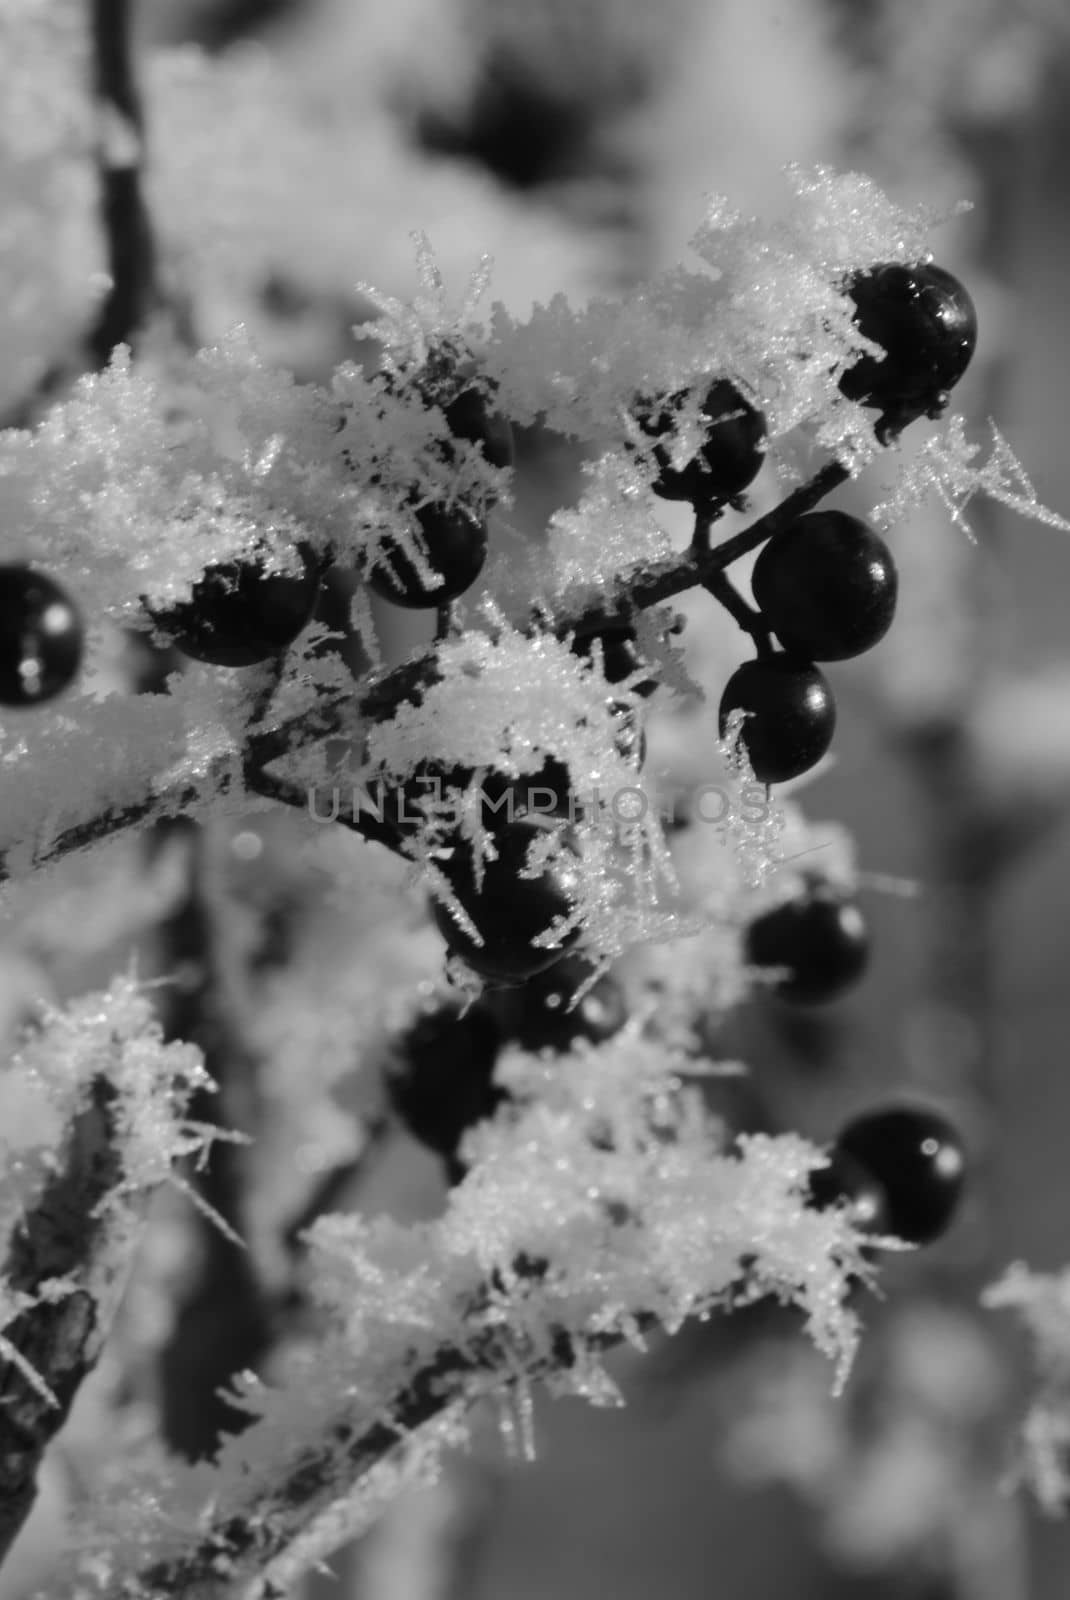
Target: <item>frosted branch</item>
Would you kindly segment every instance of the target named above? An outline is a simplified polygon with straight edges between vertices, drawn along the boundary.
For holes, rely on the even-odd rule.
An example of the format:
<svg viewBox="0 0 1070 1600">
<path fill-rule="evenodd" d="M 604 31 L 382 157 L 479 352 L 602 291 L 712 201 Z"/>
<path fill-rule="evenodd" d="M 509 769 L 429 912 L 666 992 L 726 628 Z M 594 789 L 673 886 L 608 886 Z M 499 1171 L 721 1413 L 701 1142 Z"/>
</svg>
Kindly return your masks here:
<svg viewBox="0 0 1070 1600">
<path fill-rule="evenodd" d="M 116 1093 L 102 1076 L 93 1083 L 89 1105 L 74 1124 L 64 1165 L 50 1178 L 38 1200 L 10 1241 L 3 1273 L 5 1295 L 26 1305 L 4 1328 L 0 1348 L 0 1406 L 3 1410 L 3 1448 L 0 1452 L 0 1560 L 5 1556 L 35 1501 L 37 1469 L 46 1447 L 64 1422 L 81 1381 L 96 1363 L 108 1327 L 95 1295 L 82 1282 L 111 1225 L 96 1210 L 122 1179 L 122 1162 L 113 1115 Z"/>
<path fill-rule="evenodd" d="M 0 1554 L 5 1555 L 33 1505 L 37 1470 L 46 1448 L 64 1422 L 79 1386 L 98 1360 L 136 1243 L 143 1197 L 168 1177 L 174 1157 L 203 1148 L 204 1136 L 181 1121 L 185 1099 L 195 1086 L 207 1084 L 198 1052 L 186 1044 L 163 1045 L 149 1000 L 125 979 L 103 994 L 90 994 L 49 1015 L 17 1052 L 5 1080 L 15 1098 L 5 1102 L 2 1135 L 9 1154 L 0 1191 L 7 1242 L 0 1297 Z"/>
<path fill-rule="evenodd" d="M 323 691 L 316 705 L 248 736 L 240 758 L 249 790 L 301 809 L 307 801 L 304 789 L 263 771 L 276 760 L 305 751 L 327 739 L 351 733 L 356 720 L 373 724 L 389 721 L 404 703 L 418 701 L 422 691 L 439 679 L 436 649 L 431 650 L 354 688 Z M 615 619 L 625 618 L 708 582 L 815 504 L 850 477 L 847 467 L 832 461 L 749 528 L 707 552 L 694 549 L 658 563 L 637 566 L 620 576 L 614 606 L 589 608 L 531 620 L 531 631 L 551 631 L 559 638 L 596 632 Z M 188 812 L 210 789 L 222 797 L 233 781 L 237 756 L 229 754 L 209 760 L 192 777 L 187 763 L 180 781 L 162 784 L 152 795 L 90 818 L 61 831 L 29 862 L 35 868 L 54 865 L 69 855 L 151 821 Z M 345 823 L 369 838 L 397 849 L 395 835 L 363 814 Z M 10 875 L 4 858 L 0 855 L 0 884 Z"/>
<path fill-rule="evenodd" d="M 692 1091 L 684 1091 L 671 1111 L 658 1089 L 670 1065 L 656 1046 L 637 1038 L 616 1049 L 573 1057 L 574 1074 L 550 1086 L 560 1105 L 539 1104 L 483 1126 L 473 1168 L 440 1221 L 408 1228 L 383 1218 L 325 1217 L 313 1230 L 311 1267 L 316 1301 L 339 1313 L 335 1331 L 314 1348 L 294 1352 L 277 1388 L 243 1379 L 238 1399 L 255 1419 L 239 1437 L 226 1441 L 212 1472 L 127 1474 L 102 1487 L 78 1542 L 86 1552 L 76 1593 L 144 1600 L 175 1594 L 213 1600 L 299 1572 L 306 1547 L 320 1557 L 345 1538 L 378 1507 L 382 1480 L 422 1459 L 429 1470 L 444 1448 L 458 1438 L 471 1407 L 490 1396 L 518 1405 L 522 1428 L 536 1381 L 604 1405 L 617 1393 L 600 1357 L 625 1340 L 641 1346 L 647 1333 L 769 1294 L 800 1306 L 810 1335 L 845 1377 L 858 1335 L 858 1319 L 846 1302 L 849 1279 L 868 1275 L 846 1213 L 815 1211 L 799 1203 L 817 1151 L 794 1138 L 749 1138 L 730 1154 Z M 518 1055 L 512 1067 L 542 1073 Z M 562 1166 L 575 1180 L 561 1186 Z"/>
</svg>

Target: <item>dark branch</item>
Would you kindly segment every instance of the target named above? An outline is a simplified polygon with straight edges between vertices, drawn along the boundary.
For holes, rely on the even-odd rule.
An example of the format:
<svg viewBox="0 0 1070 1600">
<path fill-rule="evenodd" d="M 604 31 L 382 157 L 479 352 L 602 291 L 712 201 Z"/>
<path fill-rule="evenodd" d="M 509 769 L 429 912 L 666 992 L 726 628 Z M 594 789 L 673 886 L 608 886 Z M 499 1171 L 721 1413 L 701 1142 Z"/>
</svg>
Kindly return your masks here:
<svg viewBox="0 0 1070 1600">
<path fill-rule="evenodd" d="M 101 123 L 97 156 L 101 182 L 101 208 L 111 285 L 97 321 L 87 339 L 94 367 L 104 368 L 118 343 L 131 343 L 149 313 L 155 298 L 155 252 L 152 230 L 142 191 L 144 119 L 132 61 L 130 0 L 91 0 L 94 85 Z"/>
<path fill-rule="evenodd" d="M 114 1137 L 113 1106 L 115 1092 L 103 1077 L 94 1081 L 89 1107 L 74 1122 L 64 1166 L 47 1180 L 40 1197 L 11 1238 L 2 1274 L 8 1293 L 36 1298 L 47 1282 L 76 1275 L 81 1281 L 73 1290 L 53 1300 L 43 1300 L 18 1315 L 2 1330 L 4 1339 L 49 1387 L 53 1400 L 31 1382 L 18 1364 L 0 1353 L 0 1561 L 6 1556 L 35 1501 L 37 1471 L 46 1447 L 64 1423 L 81 1382 L 95 1364 L 106 1332 L 96 1298 L 84 1282 L 105 1224 L 93 1213 L 122 1177 L 120 1153 Z"/>
</svg>

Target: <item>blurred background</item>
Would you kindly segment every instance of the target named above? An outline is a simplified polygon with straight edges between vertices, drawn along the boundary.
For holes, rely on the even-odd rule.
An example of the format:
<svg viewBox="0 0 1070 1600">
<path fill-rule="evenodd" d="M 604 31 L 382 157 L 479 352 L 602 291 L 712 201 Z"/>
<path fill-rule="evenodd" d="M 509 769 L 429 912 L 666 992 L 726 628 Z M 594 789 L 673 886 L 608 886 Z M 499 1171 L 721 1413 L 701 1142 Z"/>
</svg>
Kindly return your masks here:
<svg viewBox="0 0 1070 1600">
<path fill-rule="evenodd" d="M 1064 964 L 1070 899 L 1070 543 L 1065 534 L 975 502 L 969 537 L 935 506 L 891 534 L 903 584 L 897 626 L 872 655 L 832 673 L 842 720 L 835 763 L 799 796 L 810 817 L 840 820 L 855 837 L 875 951 L 869 976 L 850 998 L 816 1015 L 754 1001 L 726 1021 L 709 1048 L 751 1064 L 752 1080 L 723 1097 L 740 1127 L 792 1127 L 825 1142 L 852 1112 L 908 1085 L 952 1103 L 972 1147 L 978 1177 L 966 1214 L 944 1242 L 883 1272 L 884 1301 L 866 1299 L 867 1346 L 844 1399 L 830 1399 L 828 1370 L 804 1350 L 789 1316 L 758 1309 L 706 1325 L 617 1367 L 628 1408 L 598 1412 L 573 1402 L 538 1403 L 536 1462 L 506 1461 L 497 1428 L 434 1489 L 406 1495 L 374 1533 L 309 1584 L 305 1600 L 710 1600 L 1056 1600 L 1070 1579 L 1070 1530 L 999 1494 L 1026 1369 L 1010 1329 L 977 1308 L 980 1289 L 1016 1258 L 1044 1270 L 1070 1261 L 1070 989 Z M 416 288 L 410 230 L 424 228 L 457 295 L 484 250 L 495 256 L 492 294 L 521 316 L 536 301 L 620 291 L 680 259 L 713 191 L 747 212 L 776 214 L 788 161 L 864 170 L 906 205 L 972 203 L 935 235 L 936 258 L 966 282 L 981 317 L 978 356 L 954 400 L 981 441 L 993 417 L 1051 509 L 1070 516 L 1070 453 L 1067 449 L 1070 17 L 1056 0 L 445 0 L 140 0 L 151 198 L 166 269 L 199 343 L 245 320 L 273 358 L 318 381 L 340 360 L 372 356 L 348 331 L 371 312 L 361 281 L 402 296 Z M 579 492 L 575 447 L 532 430 L 521 437 L 513 537 L 538 537 L 549 513 Z M 229 856 L 243 910 L 235 939 L 272 917 L 275 943 L 294 942 L 306 907 L 281 867 L 261 876 L 259 846 L 246 841 Z M 28 309 L 2 388 L 12 404 L 85 314 L 75 273 L 63 293 Z M 443 1203 L 438 1171 L 414 1146 L 371 1172 L 360 1203 L 418 1217 Z M 53 1467 L 41 1510 L 0 1582 L 3 1600 L 28 1592 L 46 1557 L 54 1511 L 78 1492 L 76 1445 Z M 159 67 L 156 50 L 200 45 L 241 83 L 263 74 L 260 98 L 204 88 L 200 122 L 189 117 L 196 58 Z M 75 182 L 50 194 L 59 239 L 91 237 L 91 213 Z M 746 653 L 742 637 L 708 605 L 693 612 L 727 670 Z M 242 184 L 212 173 L 213 145 L 250 153 Z M 58 990 L 92 982 L 85 952 L 49 969 Z M 380 621 L 395 656 L 420 640 L 422 623 Z M 876 473 L 836 501 L 860 514 L 882 497 Z M 178 906 L 158 958 L 165 969 L 190 929 Z"/>
</svg>

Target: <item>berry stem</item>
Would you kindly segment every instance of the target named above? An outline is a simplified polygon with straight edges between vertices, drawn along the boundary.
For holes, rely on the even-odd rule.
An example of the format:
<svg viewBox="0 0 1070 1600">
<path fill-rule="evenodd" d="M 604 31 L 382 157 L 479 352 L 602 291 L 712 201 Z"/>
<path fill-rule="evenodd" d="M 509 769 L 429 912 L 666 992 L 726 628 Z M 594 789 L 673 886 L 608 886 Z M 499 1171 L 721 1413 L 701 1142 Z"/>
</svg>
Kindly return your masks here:
<svg viewBox="0 0 1070 1600">
<path fill-rule="evenodd" d="M 713 574 L 703 581 L 703 586 L 728 612 L 743 630 L 753 638 L 758 655 L 763 656 L 772 652 L 771 636 L 760 611 L 748 603 L 738 591 L 726 573 L 721 572 Z"/>
<path fill-rule="evenodd" d="M 722 505 L 718 502 L 710 502 L 696 510 L 694 530 L 689 552 L 697 561 L 709 554 L 711 547 L 711 532 L 713 524 L 722 514 Z"/>
<path fill-rule="evenodd" d="M 578 616 L 560 619 L 554 627 L 559 638 L 575 632 L 578 636 L 601 631 L 611 622 L 626 621 L 630 612 L 651 607 L 706 582 L 706 577 L 719 572 L 758 547 L 849 479 L 850 470 L 836 460 L 823 466 L 815 476 L 788 495 L 786 499 L 747 528 L 699 556 L 691 550 L 644 568 L 635 569 L 620 584 L 621 605 L 608 611 L 603 606 L 593 607 Z"/>
</svg>

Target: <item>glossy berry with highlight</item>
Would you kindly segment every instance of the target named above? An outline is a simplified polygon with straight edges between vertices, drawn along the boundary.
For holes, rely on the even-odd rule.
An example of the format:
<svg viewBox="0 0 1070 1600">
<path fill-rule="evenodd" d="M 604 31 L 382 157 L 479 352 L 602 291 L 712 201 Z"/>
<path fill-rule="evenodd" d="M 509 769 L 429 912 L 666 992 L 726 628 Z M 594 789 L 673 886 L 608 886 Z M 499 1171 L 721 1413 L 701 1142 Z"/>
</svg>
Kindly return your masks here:
<svg viewBox="0 0 1070 1600">
<path fill-rule="evenodd" d="M 167 632 L 176 648 L 187 657 L 209 664 L 225 667 L 248 667 L 285 652 L 309 622 L 316 604 L 320 571 L 311 550 L 300 550 L 301 573 L 269 572 L 260 561 L 230 562 L 210 566 L 194 586 L 191 599 L 164 610 L 148 610 L 154 621 Z"/>
<path fill-rule="evenodd" d="M 579 1040 L 600 1043 L 618 1033 L 628 1020 L 627 1001 L 619 983 L 610 973 L 602 974 L 573 1005 L 575 995 L 592 974 L 592 966 L 580 955 L 565 956 L 545 973 L 536 976 L 521 987 L 507 992 L 506 1033 L 528 1051 L 566 1052 Z"/>
<path fill-rule="evenodd" d="M 764 414 L 751 404 L 731 381 L 719 378 L 709 387 L 701 409 L 705 425 L 705 439 L 695 456 L 681 467 L 673 467 L 671 448 L 658 443 L 653 454 L 660 471 L 653 484 L 654 491 L 665 499 L 689 501 L 698 508 L 734 499 L 755 479 L 764 461 L 767 426 Z M 643 432 L 656 440 L 674 431 L 675 413 L 686 398 L 686 392 L 670 396 L 660 404 L 640 404 L 636 417 Z"/>
<path fill-rule="evenodd" d="M 458 922 L 443 901 L 433 901 L 433 918 L 450 948 L 475 971 L 493 983 L 521 983 L 552 966 L 578 941 L 580 929 L 573 927 L 551 946 L 538 941 L 577 909 L 580 884 L 580 860 L 574 843 L 558 823 L 529 815 L 495 828 L 491 836 L 497 852 L 495 859 L 483 859 L 481 879 L 477 880 L 471 846 L 460 839 L 449 856 L 436 861 L 481 939 L 477 940 Z M 557 851 L 535 877 L 525 876 L 530 848 L 550 832 L 557 834 Z"/>
<path fill-rule="evenodd" d="M 21 563 L 0 564 L 0 705 L 13 708 L 30 708 L 53 699 L 71 685 L 82 663 L 84 633 L 80 614 L 63 589 L 49 577 Z"/>
<path fill-rule="evenodd" d="M 827 510 L 805 514 L 773 536 L 759 555 L 752 574 L 752 592 L 765 621 L 786 651 L 816 662 L 846 660 L 866 652 L 885 636 L 894 618 L 898 592 L 898 574 L 890 551 L 883 539 L 862 520 L 841 511 Z"/>
<path fill-rule="evenodd" d="M 811 1204 L 821 1210 L 837 1204 L 847 1210 L 852 1224 L 860 1231 L 884 1236 L 890 1232 L 887 1198 L 884 1189 L 874 1176 L 837 1145 L 828 1152 L 828 1165 L 810 1172 L 808 1195 Z"/>
<path fill-rule="evenodd" d="M 395 539 L 382 540 L 381 557 L 368 574 L 368 586 L 380 597 L 404 609 L 432 609 L 455 600 L 471 588 L 482 571 L 487 555 L 487 531 L 484 523 L 463 507 L 447 508 L 428 504 L 414 513 L 431 576 L 425 577 Z"/>
<path fill-rule="evenodd" d="M 861 333 L 886 351 L 884 359 L 865 354 L 841 376 L 839 387 L 846 397 L 882 411 L 876 430 L 883 442 L 920 416 L 939 417 L 946 408 L 951 391 L 964 374 L 975 351 L 978 327 L 975 307 L 964 285 L 948 271 L 936 265 L 885 263 L 851 277 L 845 289 L 856 308 L 854 319 Z"/>
<path fill-rule="evenodd" d="M 827 752 L 835 732 L 836 710 L 831 688 L 821 671 L 810 661 L 786 653 L 766 655 L 743 664 L 728 680 L 719 703 L 720 736 L 725 737 L 732 712 L 746 712 L 739 736 L 757 780 L 766 783 L 785 782 L 810 770 Z"/>
<path fill-rule="evenodd" d="M 902 1104 L 875 1110 L 855 1118 L 840 1132 L 834 1150 L 867 1174 L 880 1188 L 884 1201 L 880 1225 L 897 1238 L 919 1245 L 929 1243 L 945 1232 L 954 1217 L 965 1184 L 966 1162 L 962 1141 L 956 1129 L 943 1115 L 925 1106 Z"/>
<path fill-rule="evenodd" d="M 825 884 L 808 884 L 803 892 L 757 917 L 746 930 L 743 954 L 749 967 L 782 971 L 772 982 L 773 991 L 784 1000 L 802 1004 L 823 1004 L 838 997 L 861 979 L 869 960 L 869 937 L 865 921 L 857 905 Z"/>
</svg>

